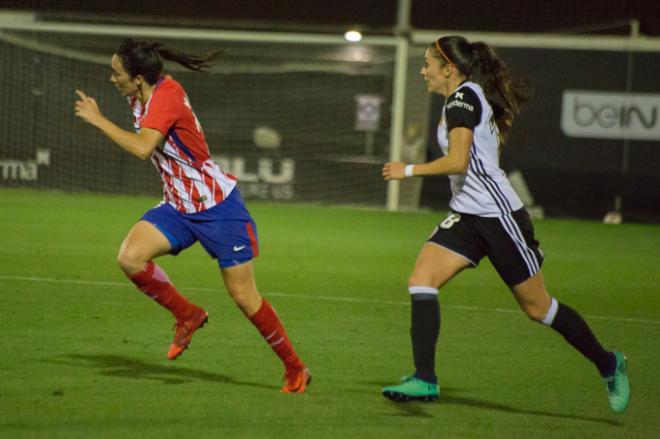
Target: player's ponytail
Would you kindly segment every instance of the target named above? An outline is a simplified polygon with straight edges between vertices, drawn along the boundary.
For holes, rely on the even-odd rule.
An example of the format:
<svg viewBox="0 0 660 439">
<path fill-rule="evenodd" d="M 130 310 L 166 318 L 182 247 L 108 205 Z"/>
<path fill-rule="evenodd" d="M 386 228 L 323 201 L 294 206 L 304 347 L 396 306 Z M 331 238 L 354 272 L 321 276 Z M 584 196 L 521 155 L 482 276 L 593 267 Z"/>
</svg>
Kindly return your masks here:
<svg viewBox="0 0 660 439">
<path fill-rule="evenodd" d="M 531 86 L 525 79 L 512 79 L 508 67 L 490 46 L 482 42 L 475 42 L 470 45 L 473 61 L 472 80 L 481 85 L 488 101 L 493 105 L 496 119 L 502 142 L 507 139 L 515 117 L 519 114 L 522 104 L 529 99 L 531 92 Z"/>
<path fill-rule="evenodd" d="M 175 62 L 190 70 L 197 71 L 207 71 L 219 54 L 219 52 L 215 52 L 205 57 L 181 52 L 165 47 L 160 42 L 154 42 L 150 43 L 126 38 L 120 44 L 116 52 L 127 72 L 133 77 L 141 74 L 149 84 L 155 84 L 161 75 L 163 68 L 163 59 Z"/>
<path fill-rule="evenodd" d="M 161 43 L 154 43 L 153 47 L 163 59 L 175 62 L 190 70 L 197 71 L 206 71 L 212 66 L 214 61 L 221 52 L 215 52 L 205 57 L 202 57 L 197 55 L 180 52 L 175 50 L 163 47 Z"/>
<path fill-rule="evenodd" d="M 514 119 L 519 113 L 522 104 L 529 99 L 531 88 L 528 82 L 524 80 L 515 80 L 511 78 L 508 67 L 499 57 L 491 47 L 482 42 L 471 43 L 461 36 L 449 36 L 438 39 L 431 47 L 433 55 L 444 64 L 451 63 L 464 75 L 470 80 L 480 85 L 493 109 L 500 134 L 501 144 L 506 140 L 511 129 Z"/>
</svg>

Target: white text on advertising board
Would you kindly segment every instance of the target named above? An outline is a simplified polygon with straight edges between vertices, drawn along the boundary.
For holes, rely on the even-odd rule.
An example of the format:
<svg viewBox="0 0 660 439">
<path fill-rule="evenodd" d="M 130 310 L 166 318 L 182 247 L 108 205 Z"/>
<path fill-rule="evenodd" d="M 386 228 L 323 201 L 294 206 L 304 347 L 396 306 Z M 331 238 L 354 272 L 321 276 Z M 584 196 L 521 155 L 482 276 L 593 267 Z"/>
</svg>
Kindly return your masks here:
<svg viewBox="0 0 660 439">
<path fill-rule="evenodd" d="M 242 194 L 247 198 L 253 198 L 283 200 L 291 200 L 294 196 L 295 160 L 286 158 L 276 159 L 263 157 L 256 159 L 249 159 L 242 157 L 213 156 L 213 160 L 219 165 L 224 172 L 228 172 L 237 177 Z"/>
<path fill-rule="evenodd" d="M 566 90 L 563 94 L 562 104 L 561 129 L 567 136 L 574 137 L 621 139 L 641 140 L 653 140 L 660 141 L 660 94 L 636 93 L 620 93 L 572 90 Z"/>
<path fill-rule="evenodd" d="M 34 181 L 38 180 L 38 166 L 41 165 L 50 166 L 50 150 L 44 149 L 37 149 L 35 160 L 0 159 L 0 180 L 11 180 Z"/>
</svg>

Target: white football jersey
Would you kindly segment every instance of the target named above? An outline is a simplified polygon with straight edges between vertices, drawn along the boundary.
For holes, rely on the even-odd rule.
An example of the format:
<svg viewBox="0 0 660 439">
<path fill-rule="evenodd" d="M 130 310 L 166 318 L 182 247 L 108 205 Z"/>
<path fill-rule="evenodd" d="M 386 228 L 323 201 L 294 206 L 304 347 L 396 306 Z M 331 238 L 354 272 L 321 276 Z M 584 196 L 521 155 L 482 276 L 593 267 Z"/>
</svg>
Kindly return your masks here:
<svg viewBox="0 0 660 439">
<path fill-rule="evenodd" d="M 467 81 L 458 86 L 455 92 L 446 99 L 437 131 L 438 143 L 444 154 L 448 154 L 449 148 L 448 133 L 452 128 L 465 127 L 473 131 L 473 140 L 470 151 L 469 165 L 466 174 L 448 175 L 451 183 L 452 198 L 449 205 L 453 211 L 487 217 L 498 217 L 522 208 L 523 204 L 513 189 L 504 172 L 499 165 L 499 133 L 493 114 L 493 109 L 486 99 L 482 88 L 474 82 Z"/>
</svg>

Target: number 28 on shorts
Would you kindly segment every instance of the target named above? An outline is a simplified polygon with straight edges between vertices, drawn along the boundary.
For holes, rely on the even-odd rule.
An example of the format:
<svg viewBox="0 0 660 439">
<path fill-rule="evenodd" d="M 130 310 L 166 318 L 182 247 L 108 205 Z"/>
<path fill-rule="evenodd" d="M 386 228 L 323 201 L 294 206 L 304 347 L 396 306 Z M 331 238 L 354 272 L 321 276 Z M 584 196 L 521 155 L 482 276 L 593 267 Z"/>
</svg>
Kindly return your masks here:
<svg viewBox="0 0 660 439">
<path fill-rule="evenodd" d="M 439 224 L 440 228 L 445 229 L 449 229 L 455 224 L 459 222 L 461 218 L 460 214 L 454 212 L 450 212 L 446 218 Z"/>
</svg>

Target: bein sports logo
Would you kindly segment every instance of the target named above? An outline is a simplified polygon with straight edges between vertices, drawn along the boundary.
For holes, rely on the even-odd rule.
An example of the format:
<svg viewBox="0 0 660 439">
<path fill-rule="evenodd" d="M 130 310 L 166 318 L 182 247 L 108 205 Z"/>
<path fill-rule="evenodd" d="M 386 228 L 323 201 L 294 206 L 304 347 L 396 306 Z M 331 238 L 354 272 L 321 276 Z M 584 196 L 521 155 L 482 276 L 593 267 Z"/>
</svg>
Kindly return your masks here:
<svg viewBox="0 0 660 439">
<path fill-rule="evenodd" d="M 567 90 L 563 92 L 561 123 L 561 129 L 567 136 L 574 137 L 651 140 L 660 141 L 660 95 L 656 94 L 636 93 L 619 93 Z"/>
</svg>

